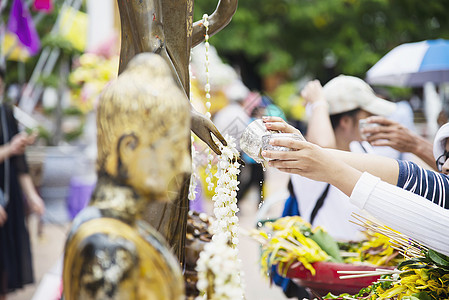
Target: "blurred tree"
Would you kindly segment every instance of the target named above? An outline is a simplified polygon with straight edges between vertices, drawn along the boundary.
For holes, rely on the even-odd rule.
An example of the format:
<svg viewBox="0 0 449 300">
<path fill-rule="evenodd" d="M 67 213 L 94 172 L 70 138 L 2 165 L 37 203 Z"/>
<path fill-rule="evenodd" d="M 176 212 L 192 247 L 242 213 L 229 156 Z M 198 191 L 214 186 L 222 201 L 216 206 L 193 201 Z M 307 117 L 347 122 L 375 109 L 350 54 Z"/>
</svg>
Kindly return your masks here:
<svg viewBox="0 0 449 300">
<path fill-rule="evenodd" d="M 446 0 L 423 1 L 416 0 L 248 0 L 241 0 L 237 11 L 230 24 L 216 37 L 211 39 L 211 43 L 215 45 L 222 56 L 232 59 L 244 57 L 247 66 L 253 66 L 261 77 L 287 71 L 291 79 L 297 79 L 307 74 L 325 81 L 340 73 L 362 77 L 373 64 L 391 49 L 401 43 L 440 38 L 449 38 L 449 20 Z M 209 0 L 195 0 L 195 18 L 200 19 L 202 13 L 212 12 L 216 3 Z"/>
</svg>

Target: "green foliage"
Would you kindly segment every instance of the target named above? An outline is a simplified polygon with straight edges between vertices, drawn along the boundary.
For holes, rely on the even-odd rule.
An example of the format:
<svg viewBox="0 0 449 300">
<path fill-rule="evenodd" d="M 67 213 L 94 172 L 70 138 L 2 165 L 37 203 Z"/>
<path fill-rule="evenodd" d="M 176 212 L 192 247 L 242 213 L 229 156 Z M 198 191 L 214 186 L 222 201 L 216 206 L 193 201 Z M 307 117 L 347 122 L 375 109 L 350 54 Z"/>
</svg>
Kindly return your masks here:
<svg viewBox="0 0 449 300">
<path fill-rule="evenodd" d="M 38 134 L 38 138 L 42 139 L 44 140 L 46 145 L 50 145 L 51 144 L 51 140 L 52 136 L 50 132 L 45 128 L 41 126 L 40 125 L 37 129 Z"/>
<path fill-rule="evenodd" d="M 344 261 L 343 260 L 340 254 L 340 250 L 336 241 L 326 232 L 321 229 L 318 229 L 311 235 L 308 237 L 310 238 L 316 242 L 328 255 L 332 257 L 332 261 L 341 263 Z"/>
<path fill-rule="evenodd" d="M 64 54 L 68 56 L 79 55 L 82 53 L 73 46 L 71 42 L 62 37 L 58 35 L 48 35 L 42 39 L 42 47 L 44 47 L 59 48 Z"/>
<path fill-rule="evenodd" d="M 60 82 L 60 78 L 57 76 L 53 74 L 49 74 L 51 75 L 45 76 L 41 75 L 37 80 L 37 83 L 39 83 L 46 87 L 49 87 L 58 88 L 58 86 Z"/>
<path fill-rule="evenodd" d="M 81 124 L 81 125 L 72 131 L 68 132 L 67 131 L 64 135 L 64 140 L 68 142 L 74 141 L 82 135 L 84 131 L 84 123 Z"/>
<path fill-rule="evenodd" d="M 79 108 L 74 106 L 71 106 L 64 109 L 63 114 L 65 116 L 78 116 L 80 117 L 84 115 L 84 114 Z"/>
<path fill-rule="evenodd" d="M 248 60 L 259 61 L 258 70 L 259 74 L 264 75 L 290 70 L 299 66 L 300 72 L 291 76 L 298 77 L 309 74 L 320 78 L 341 73 L 363 77 L 368 69 L 392 48 L 402 43 L 439 38 L 449 38 L 449 18 L 447 18 L 447 2 L 443 0 L 427 1 L 407 0 L 246 0 L 240 0 L 238 9 L 230 24 L 215 37 L 211 38 L 211 43 L 215 45 L 221 54 L 243 53 Z M 218 1 L 202 0 L 195 0 L 195 19 L 199 20 L 204 13 L 212 14 Z M 334 74 L 329 74 L 330 68 Z"/>
<path fill-rule="evenodd" d="M 433 250 L 429 249 L 428 251 L 425 251 L 425 257 L 419 258 L 415 258 L 407 260 L 399 264 L 397 268 L 400 270 L 407 269 L 416 269 L 427 268 L 429 269 L 437 267 L 440 268 L 446 272 L 449 272 L 449 257 Z"/>
</svg>

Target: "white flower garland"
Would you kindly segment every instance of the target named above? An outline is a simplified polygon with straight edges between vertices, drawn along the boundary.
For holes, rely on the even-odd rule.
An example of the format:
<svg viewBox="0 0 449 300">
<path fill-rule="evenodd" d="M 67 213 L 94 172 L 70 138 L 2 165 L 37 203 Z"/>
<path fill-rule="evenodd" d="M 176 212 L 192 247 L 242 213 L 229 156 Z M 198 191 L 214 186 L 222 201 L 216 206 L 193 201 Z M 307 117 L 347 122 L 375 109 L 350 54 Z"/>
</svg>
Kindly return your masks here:
<svg viewBox="0 0 449 300">
<path fill-rule="evenodd" d="M 230 247 L 222 234 L 221 238 L 217 238 L 207 244 L 201 253 L 197 263 L 198 278 L 197 287 L 201 294 L 194 300 L 233 300 L 244 299 L 243 287 L 241 283 L 240 271 L 241 260 L 237 259 L 238 250 Z"/>
<path fill-rule="evenodd" d="M 243 286 L 241 278 L 242 272 L 240 268 L 241 264 L 241 260 L 237 258 L 238 251 L 237 247 L 238 243 L 238 218 L 235 214 L 240 210 L 237 206 L 236 192 L 238 188 L 237 176 L 240 172 L 239 168 L 240 164 L 236 160 L 239 156 L 238 152 L 235 148 L 235 143 L 233 138 L 227 135 L 224 137 L 229 145 L 225 147 L 221 145 L 220 149 L 222 153 L 218 158 L 218 170 L 215 176 L 218 178 L 217 186 L 213 197 L 214 203 L 214 213 L 216 218 L 212 226 L 214 234 L 211 242 L 206 245 L 197 263 L 198 279 L 197 287 L 200 292 L 200 296 L 196 300 L 206 299 L 223 300 L 244 299 Z"/>
<path fill-rule="evenodd" d="M 225 138 L 229 146 L 220 145 L 220 149 L 222 153 L 218 158 L 217 172 L 214 176 L 218 178 L 215 194 L 212 199 L 214 202 L 214 213 L 216 220 L 213 225 L 214 237 L 223 233 L 230 244 L 234 249 L 238 244 L 238 218 L 236 214 L 239 210 L 237 203 L 237 195 L 238 185 L 237 176 L 240 172 L 239 168 L 240 164 L 236 160 L 239 156 L 239 154 L 235 147 L 235 139 L 226 134 Z"/>
<path fill-rule="evenodd" d="M 206 114 L 205 112 L 206 117 L 210 119 L 211 115 L 210 111 L 211 105 L 210 98 L 211 100 L 210 89 L 210 77 L 209 68 L 210 64 L 209 57 L 209 48 L 210 48 L 208 31 L 209 29 L 209 19 L 208 21 L 209 16 L 204 13 L 202 21 L 205 28 L 205 71 L 206 83 L 204 88 L 206 95 L 205 94 L 206 100 Z M 214 187 L 212 169 L 212 162 L 214 158 L 211 149 L 207 148 L 206 153 L 207 154 L 206 181 L 208 185 L 208 191 L 212 191 Z"/>
</svg>

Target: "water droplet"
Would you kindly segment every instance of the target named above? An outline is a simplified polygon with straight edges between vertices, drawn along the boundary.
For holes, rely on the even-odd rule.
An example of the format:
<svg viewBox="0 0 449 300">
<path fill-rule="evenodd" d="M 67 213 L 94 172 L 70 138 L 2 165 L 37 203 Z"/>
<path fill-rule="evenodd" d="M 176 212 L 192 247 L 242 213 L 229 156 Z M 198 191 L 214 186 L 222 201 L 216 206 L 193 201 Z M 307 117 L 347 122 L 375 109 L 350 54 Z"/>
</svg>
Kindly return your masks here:
<svg viewBox="0 0 449 300">
<path fill-rule="evenodd" d="M 259 221 L 257 224 L 257 227 L 260 228 L 263 226 L 262 222 Z"/>
</svg>

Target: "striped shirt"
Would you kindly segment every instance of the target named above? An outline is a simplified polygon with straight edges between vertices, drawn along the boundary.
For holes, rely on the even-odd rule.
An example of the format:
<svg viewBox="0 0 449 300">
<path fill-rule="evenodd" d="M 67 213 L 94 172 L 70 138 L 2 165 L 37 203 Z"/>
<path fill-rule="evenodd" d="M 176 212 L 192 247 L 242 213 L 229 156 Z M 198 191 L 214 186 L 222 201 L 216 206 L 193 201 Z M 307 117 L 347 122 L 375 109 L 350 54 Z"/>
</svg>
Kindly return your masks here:
<svg viewBox="0 0 449 300">
<path fill-rule="evenodd" d="M 444 208 L 449 209 L 449 176 L 444 174 L 425 169 L 412 162 L 398 160 L 399 166 L 399 174 L 397 186 L 410 191 L 423 197 Z"/>
</svg>

